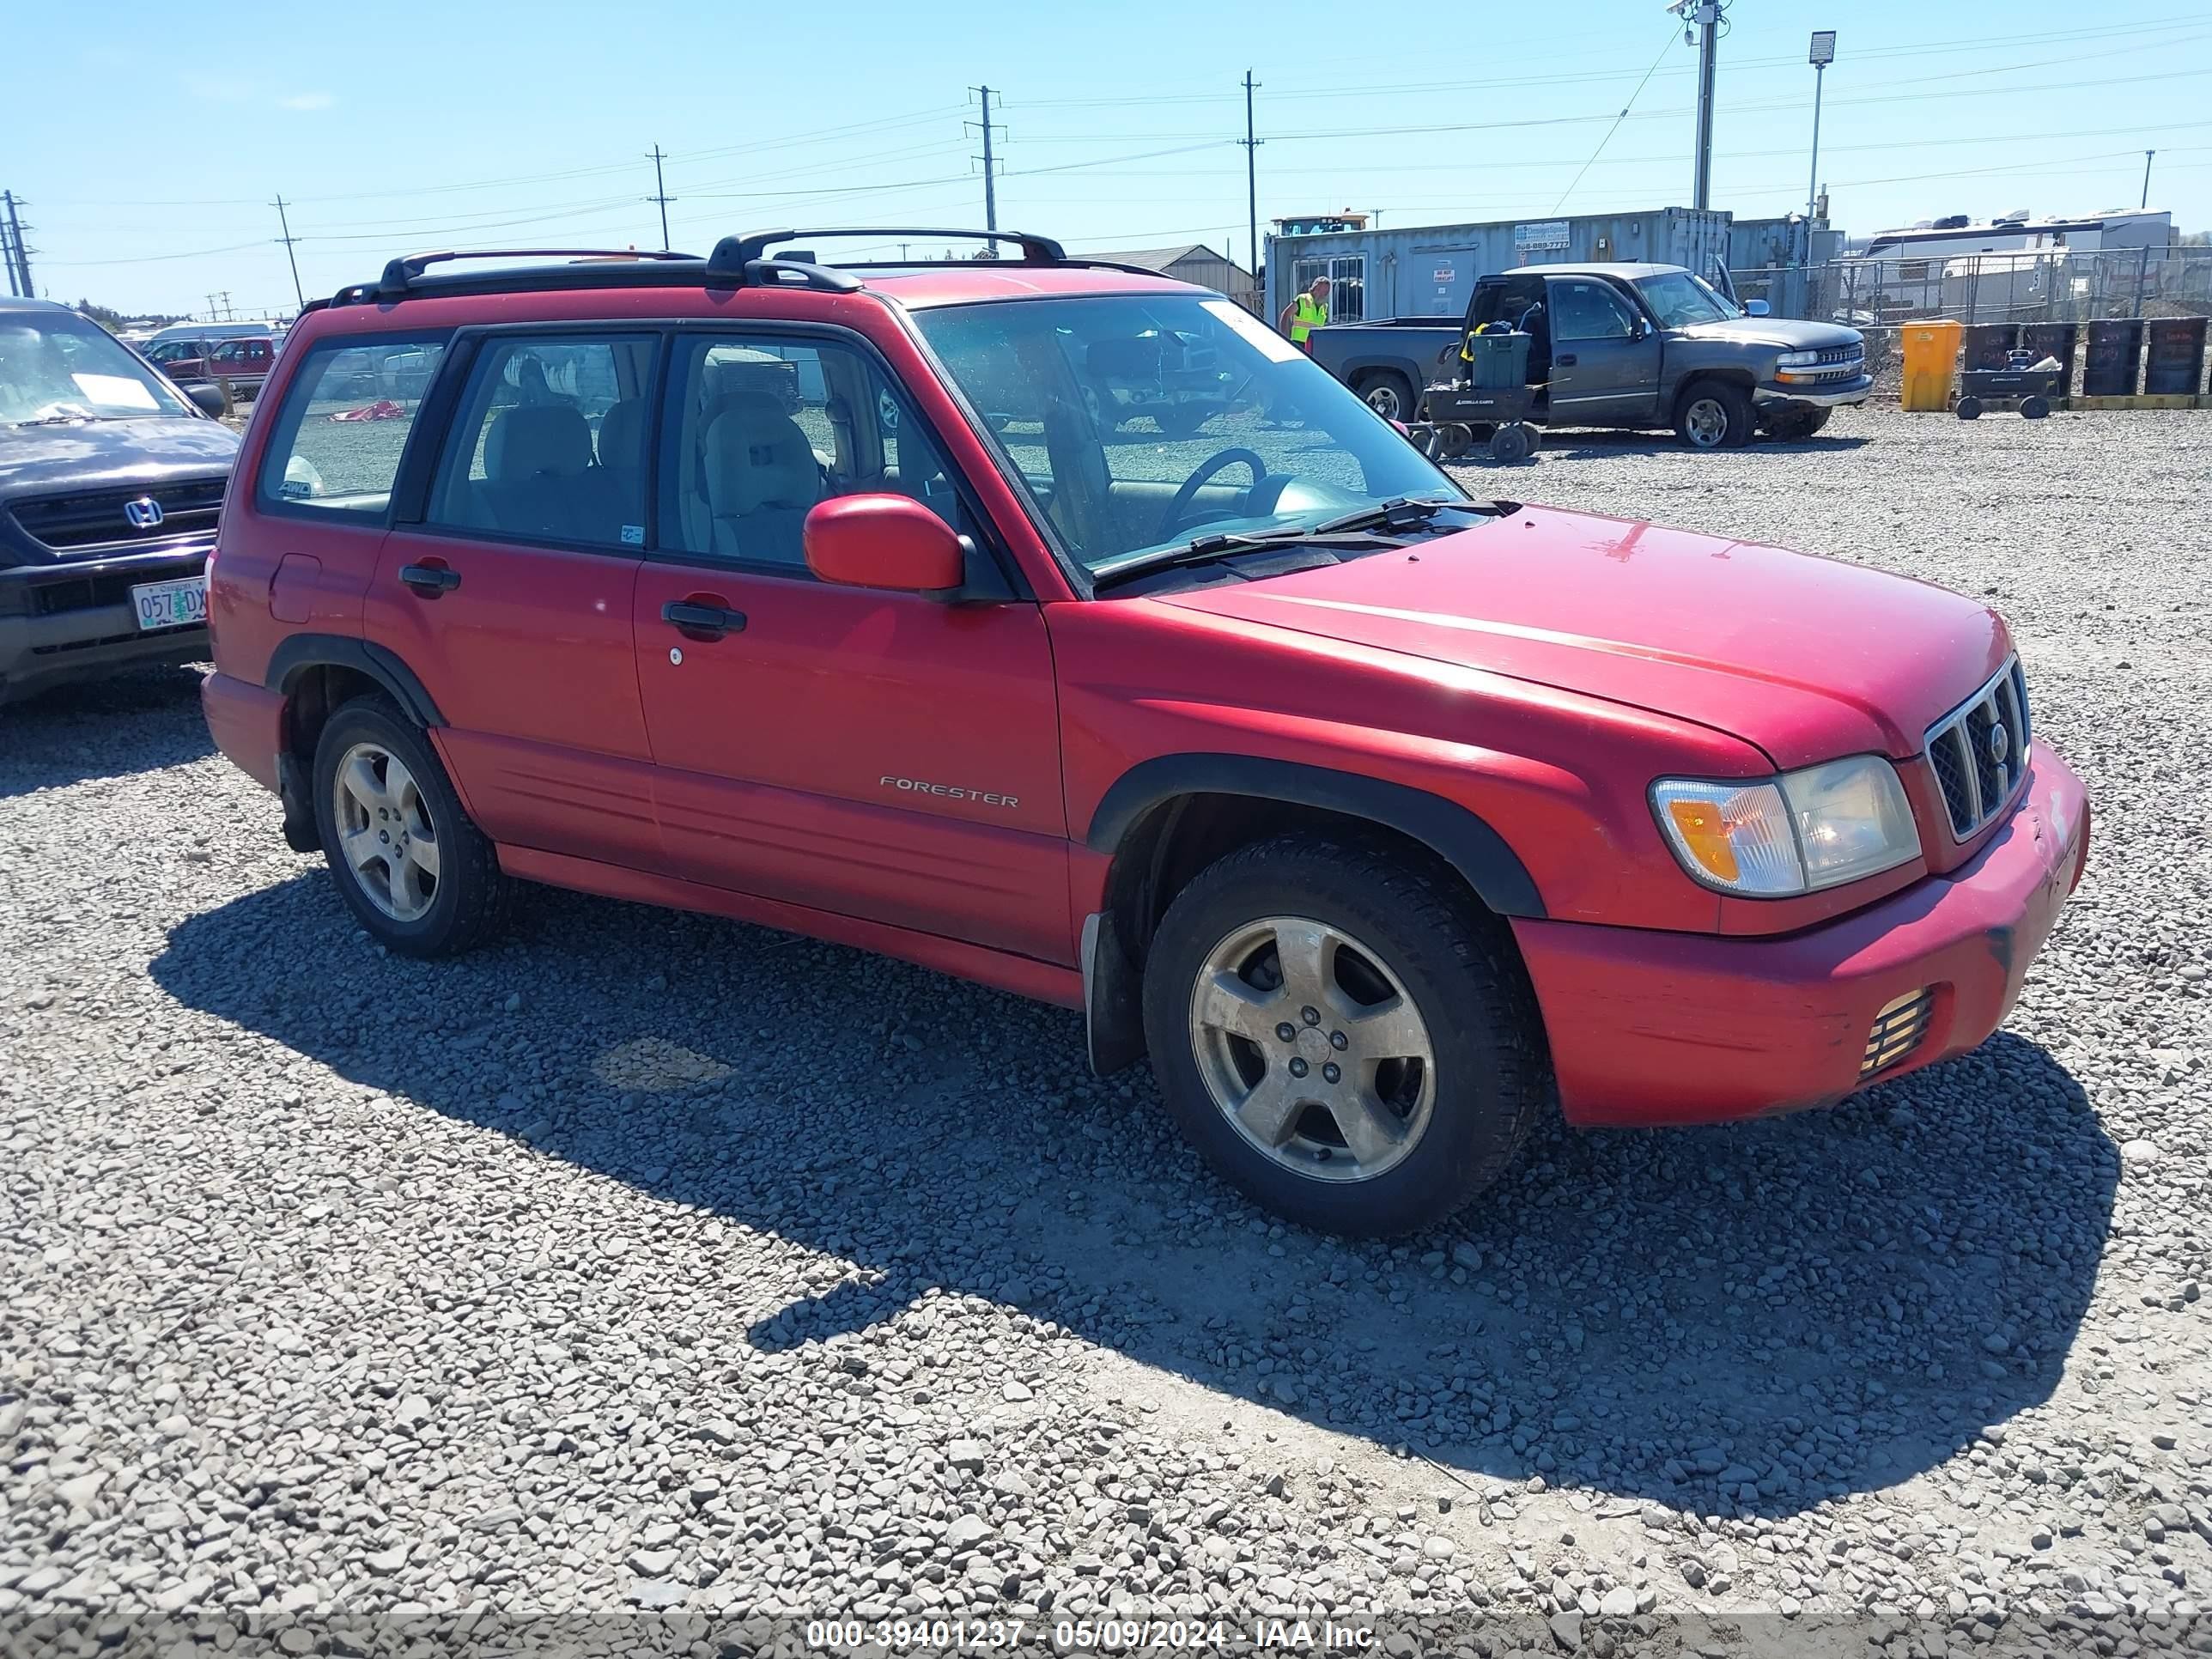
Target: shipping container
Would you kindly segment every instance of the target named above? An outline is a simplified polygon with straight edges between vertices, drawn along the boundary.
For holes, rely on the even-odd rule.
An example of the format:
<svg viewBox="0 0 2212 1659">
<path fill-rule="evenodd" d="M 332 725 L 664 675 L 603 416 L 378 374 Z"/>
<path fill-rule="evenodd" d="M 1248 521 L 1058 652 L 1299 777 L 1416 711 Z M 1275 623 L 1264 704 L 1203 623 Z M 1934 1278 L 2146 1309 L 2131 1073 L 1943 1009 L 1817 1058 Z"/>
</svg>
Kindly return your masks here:
<svg viewBox="0 0 2212 1659">
<path fill-rule="evenodd" d="M 1349 322 L 1406 316 L 1460 317 L 1478 277 L 1524 265 L 1566 263 L 1643 262 L 1682 265 L 1715 283 L 1723 282 L 1729 257 L 1731 213 L 1675 207 L 1630 213 L 1387 229 L 1364 228 L 1322 234 L 1275 234 L 1267 239 L 1267 315 L 1271 319 L 1316 276 L 1331 278 L 1331 320 Z"/>
</svg>

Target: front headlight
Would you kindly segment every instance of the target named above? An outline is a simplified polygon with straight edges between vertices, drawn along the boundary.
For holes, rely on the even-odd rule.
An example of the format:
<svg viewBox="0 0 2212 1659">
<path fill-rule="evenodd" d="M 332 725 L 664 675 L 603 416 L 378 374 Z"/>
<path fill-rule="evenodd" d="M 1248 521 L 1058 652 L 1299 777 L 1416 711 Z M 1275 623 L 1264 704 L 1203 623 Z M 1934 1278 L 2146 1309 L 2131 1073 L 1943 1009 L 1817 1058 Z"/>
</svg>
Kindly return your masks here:
<svg viewBox="0 0 2212 1659">
<path fill-rule="evenodd" d="M 1669 779 L 1653 785 L 1651 799 L 1657 823 L 1686 871 L 1702 884 L 1727 893 L 1759 897 L 1795 896 L 1860 879 L 1909 861 L 1921 852 L 1917 827 L 1895 769 L 1883 757 L 1861 756 L 1811 767 L 1762 782 L 1722 782 Z"/>
<path fill-rule="evenodd" d="M 1816 350 L 1807 349 L 1783 353 L 1776 360 L 1778 366 L 1787 368 L 1814 365 L 1819 362 L 1820 353 Z"/>
</svg>

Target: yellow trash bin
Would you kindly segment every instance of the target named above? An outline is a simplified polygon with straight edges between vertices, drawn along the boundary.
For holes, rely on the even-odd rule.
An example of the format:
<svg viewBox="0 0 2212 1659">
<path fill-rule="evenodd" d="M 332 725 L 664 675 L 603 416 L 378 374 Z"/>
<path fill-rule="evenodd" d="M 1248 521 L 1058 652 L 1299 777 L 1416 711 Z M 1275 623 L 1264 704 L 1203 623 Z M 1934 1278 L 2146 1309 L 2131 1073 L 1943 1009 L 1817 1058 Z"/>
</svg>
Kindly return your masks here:
<svg viewBox="0 0 2212 1659">
<path fill-rule="evenodd" d="M 1942 412 L 1948 408 L 1965 326 L 1958 321 L 1942 320 L 1904 325 L 1900 331 L 1902 371 L 1901 406 L 1906 411 Z"/>
</svg>

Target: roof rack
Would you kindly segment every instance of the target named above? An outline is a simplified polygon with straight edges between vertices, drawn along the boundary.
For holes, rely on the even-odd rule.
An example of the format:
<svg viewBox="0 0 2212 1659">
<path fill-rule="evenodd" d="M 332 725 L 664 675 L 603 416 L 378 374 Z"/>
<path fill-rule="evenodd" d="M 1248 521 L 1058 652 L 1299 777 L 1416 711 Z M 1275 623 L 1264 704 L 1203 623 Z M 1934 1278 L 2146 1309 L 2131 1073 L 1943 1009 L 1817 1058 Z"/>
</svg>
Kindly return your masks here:
<svg viewBox="0 0 2212 1659">
<path fill-rule="evenodd" d="M 1071 263 L 1061 244 L 1049 238 L 1029 233 L 935 227 L 872 227 L 800 230 L 787 229 L 757 232 L 720 239 L 708 262 L 710 276 L 738 272 L 750 262 L 763 258 L 769 246 L 800 240 L 863 239 L 871 240 L 941 239 L 980 240 L 994 245 L 1008 241 L 1020 247 L 1023 264 L 1054 264 Z"/>
<path fill-rule="evenodd" d="M 305 309 L 398 301 L 412 295 L 526 292 L 544 289 L 678 286 L 696 282 L 710 288 L 799 286 L 831 293 L 856 292 L 863 284 L 853 270 L 869 269 L 936 270 L 950 265 L 987 267 L 1006 264 L 1109 270 L 1156 278 L 1164 273 L 1139 265 L 1071 255 L 1054 239 L 1026 233 L 938 228 L 883 227 L 757 232 L 720 239 L 709 258 L 663 250 L 538 248 L 438 251 L 392 258 L 375 282 L 348 285 L 327 300 L 310 301 Z M 869 259 L 836 265 L 817 261 L 810 248 L 775 258 L 767 250 L 780 244 L 806 240 L 963 239 L 1016 245 L 1021 258 L 1004 263 L 988 256 L 952 261 Z M 523 267 L 425 278 L 431 267 L 456 261 L 532 258 L 582 262 L 553 266 Z"/>
</svg>

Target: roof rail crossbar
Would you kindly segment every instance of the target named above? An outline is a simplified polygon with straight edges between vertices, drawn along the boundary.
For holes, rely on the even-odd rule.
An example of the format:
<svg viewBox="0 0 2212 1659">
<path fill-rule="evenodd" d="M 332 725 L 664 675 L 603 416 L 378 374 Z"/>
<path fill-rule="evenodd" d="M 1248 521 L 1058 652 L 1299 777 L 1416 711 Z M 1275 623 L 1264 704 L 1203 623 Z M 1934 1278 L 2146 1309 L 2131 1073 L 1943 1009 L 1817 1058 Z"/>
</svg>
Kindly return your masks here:
<svg viewBox="0 0 2212 1659">
<path fill-rule="evenodd" d="M 436 251 L 395 258 L 387 263 L 375 289 L 381 298 L 396 298 L 406 294 L 416 278 L 420 276 L 432 265 L 456 260 L 520 258 L 585 258 L 629 260 L 696 260 L 696 255 L 663 250 L 529 247 L 526 248 Z"/>
<path fill-rule="evenodd" d="M 770 246 L 802 240 L 863 239 L 877 241 L 946 238 L 1015 244 L 1020 250 L 1024 264 L 1048 264 L 1066 263 L 1066 256 L 1061 244 L 1049 238 L 1028 233 L 935 227 L 870 227 L 800 230 L 781 229 L 722 238 L 708 261 L 709 277 L 737 274 L 748 261 L 763 258 Z"/>
</svg>

